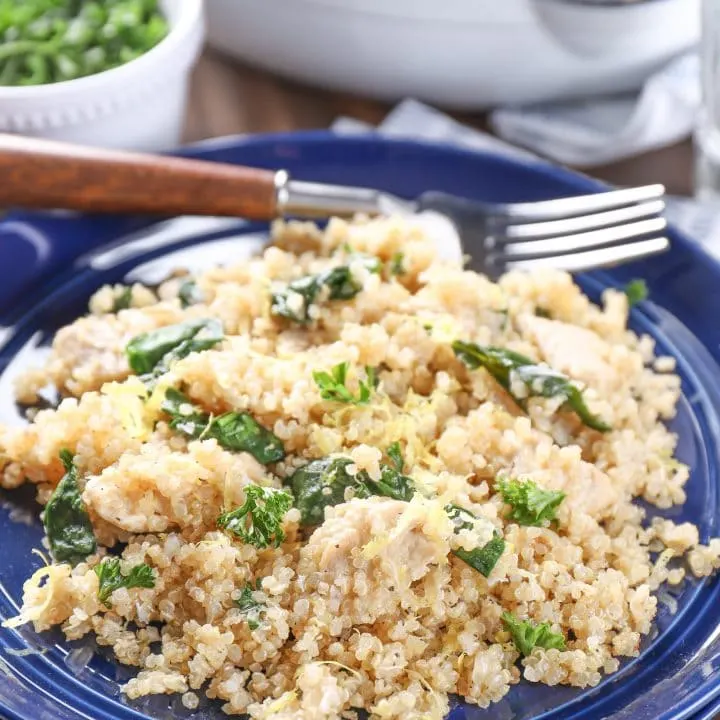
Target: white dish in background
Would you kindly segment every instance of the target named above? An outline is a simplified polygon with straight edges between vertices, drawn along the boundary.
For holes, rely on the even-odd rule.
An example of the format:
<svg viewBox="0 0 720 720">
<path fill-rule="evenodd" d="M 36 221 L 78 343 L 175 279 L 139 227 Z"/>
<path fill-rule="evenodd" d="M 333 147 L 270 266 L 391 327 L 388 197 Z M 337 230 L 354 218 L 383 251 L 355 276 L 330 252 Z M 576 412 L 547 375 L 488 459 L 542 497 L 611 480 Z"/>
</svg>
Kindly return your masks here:
<svg viewBox="0 0 720 720">
<path fill-rule="evenodd" d="M 179 143 L 184 121 L 189 74 L 197 58 L 204 38 L 203 0 L 160 0 L 170 25 L 170 32 L 158 45 L 140 57 L 126 64 L 101 73 L 69 81 L 45 85 L 21 87 L 7 86 L 0 87 L 0 132 L 9 132 L 101 146 L 143 150 L 160 150 L 172 148 Z"/>
<path fill-rule="evenodd" d="M 245 61 L 315 85 L 394 100 L 409 96 L 458 108 L 475 109 L 499 104 L 522 103 L 634 89 L 667 60 L 698 42 L 700 19 L 699 0 L 657 0 L 610 7 L 574 4 L 552 0 L 207 0 L 210 44 Z"/>
</svg>

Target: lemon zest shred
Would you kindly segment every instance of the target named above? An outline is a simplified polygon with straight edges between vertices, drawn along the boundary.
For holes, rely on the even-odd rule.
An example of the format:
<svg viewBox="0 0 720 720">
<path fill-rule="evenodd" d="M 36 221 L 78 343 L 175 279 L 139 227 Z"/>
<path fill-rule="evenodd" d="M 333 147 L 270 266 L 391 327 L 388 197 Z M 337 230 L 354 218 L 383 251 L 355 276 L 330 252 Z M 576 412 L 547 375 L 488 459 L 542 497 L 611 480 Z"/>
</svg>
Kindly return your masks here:
<svg viewBox="0 0 720 720">
<path fill-rule="evenodd" d="M 110 398 L 118 411 L 123 428 L 127 431 L 131 438 L 146 440 L 152 430 L 152 425 L 147 421 L 144 401 L 147 397 L 147 389 L 136 376 L 132 376 L 123 382 L 111 382 L 103 384 L 100 392 Z"/>
<path fill-rule="evenodd" d="M 420 673 L 409 668 L 406 672 L 409 677 L 414 677 L 432 696 L 436 709 L 429 714 L 422 716 L 424 720 L 444 720 L 446 709 L 446 702 L 443 701 L 440 695 Z"/>
<path fill-rule="evenodd" d="M 276 700 L 268 705 L 266 709 L 271 713 L 276 713 L 285 709 L 298 699 L 296 690 L 291 690 L 284 693 Z"/>
<path fill-rule="evenodd" d="M 318 660 L 307 664 L 312 665 L 326 665 L 335 666 L 347 671 L 355 676 L 359 679 L 362 679 L 362 676 L 360 672 L 344 664 L 337 661 L 329 660 Z M 303 668 L 298 668 L 298 672 Z"/>
<path fill-rule="evenodd" d="M 32 621 L 39 619 L 48 608 L 53 598 L 53 587 L 60 581 L 70 577 L 70 567 L 64 563 L 60 565 L 51 565 L 38 569 L 23 585 L 23 594 L 24 602 L 20 614 L 3 622 L 1 627 L 10 628 L 15 628 Z M 45 596 L 42 603 L 29 608 L 25 606 L 25 599 L 31 590 L 45 590 Z M 45 584 L 41 586 L 42 581 L 47 578 Z"/>
<path fill-rule="evenodd" d="M 51 565 L 51 562 L 45 554 L 40 550 L 36 548 L 32 548 L 30 553 L 37 555 L 41 559 L 45 566 Z"/>
</svg>

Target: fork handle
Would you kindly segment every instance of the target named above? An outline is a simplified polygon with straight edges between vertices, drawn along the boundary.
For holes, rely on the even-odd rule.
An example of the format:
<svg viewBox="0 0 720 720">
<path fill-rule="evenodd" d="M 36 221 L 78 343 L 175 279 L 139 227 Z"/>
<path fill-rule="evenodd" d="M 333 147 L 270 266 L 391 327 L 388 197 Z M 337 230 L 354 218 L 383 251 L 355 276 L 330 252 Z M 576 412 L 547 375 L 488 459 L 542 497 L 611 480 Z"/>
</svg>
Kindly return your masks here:
<svg viewBox="0 0 720 720">
<path fill-rule="evenodd" d="M 275 216 L 277 209 L 277 182 L 282 183 L 284 176 L 274 171 L 184 158 L 134 153 L 82 146 L 40 139 L 3 134 L 0 138 L 0 207 L 59 208 L 92 212 L 133 213 L 170 215 L 187 214 L 246 217 L 252 219 L 266 220 Z"/>
<path fill-rule="evenodd" d="M 348 216 L 358 213 L 376 214 L 381 211 L 381 193 L 375 190 L 291 180 L 286 170 L 276 171 L 193 159 L 118 151 L 0 133 L 0 207 L 58 208 L 89 212 L 229 216 L 265 220 L 288 214 L 306 217 Z"/>
</svg>

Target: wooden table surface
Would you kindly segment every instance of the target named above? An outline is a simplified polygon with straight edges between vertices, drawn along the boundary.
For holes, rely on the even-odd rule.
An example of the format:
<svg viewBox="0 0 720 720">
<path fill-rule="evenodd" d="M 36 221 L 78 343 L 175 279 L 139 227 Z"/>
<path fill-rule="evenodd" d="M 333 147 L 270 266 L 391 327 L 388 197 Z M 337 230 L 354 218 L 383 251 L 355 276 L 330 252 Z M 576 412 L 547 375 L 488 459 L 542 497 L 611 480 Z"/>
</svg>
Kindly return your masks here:
<svg viewBox="0 0 720 720">
<path fill-rule="evenodd" d="M 206 50 L 193 75 L 185 137 L 187 142 L 230 134 L 327 128 L 337 116 L 344 115 L 375 124 L 379 123 L 391 108 L 389 104 L 348 94 L 322 90 L 284 79 L 263 71 L 249 67 L 212 50 Z M 586 170 L 589 174 L 619 185 L 639 185 L 658 182 L 664 183 L 669 193 L 687 195 L 692 193 L 692 148 L 690 139 L 671 146 L 607 165 Z M 472 126 L 488 130 L 483 114 L 451 113 L 457 119 Z"/>
</svg>

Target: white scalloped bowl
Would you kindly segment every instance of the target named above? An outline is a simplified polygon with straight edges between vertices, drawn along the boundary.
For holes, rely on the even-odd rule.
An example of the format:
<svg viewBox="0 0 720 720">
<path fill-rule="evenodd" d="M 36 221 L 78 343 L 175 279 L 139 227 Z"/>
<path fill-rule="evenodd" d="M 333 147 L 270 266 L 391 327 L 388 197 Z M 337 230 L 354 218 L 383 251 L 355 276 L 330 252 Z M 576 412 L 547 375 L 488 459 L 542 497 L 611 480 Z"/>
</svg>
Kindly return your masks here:
<svg viewBox="0 0 720 720">
<path fill-rule="evenodd" d="M 204 40 L 203 0 L 161 0 L 161 5 L 170 25 L 170 32 L 158 45 L 137 59 L 111 70 L 70 81 L 38 86 L 18 87 L 0 87 L 0 132 L 9 132 L 101 146 L 141 150 L 163 150 L 177 145 L 180 140 L 184 119 L 190 71 L 197 59 Z"/>
</svg>

